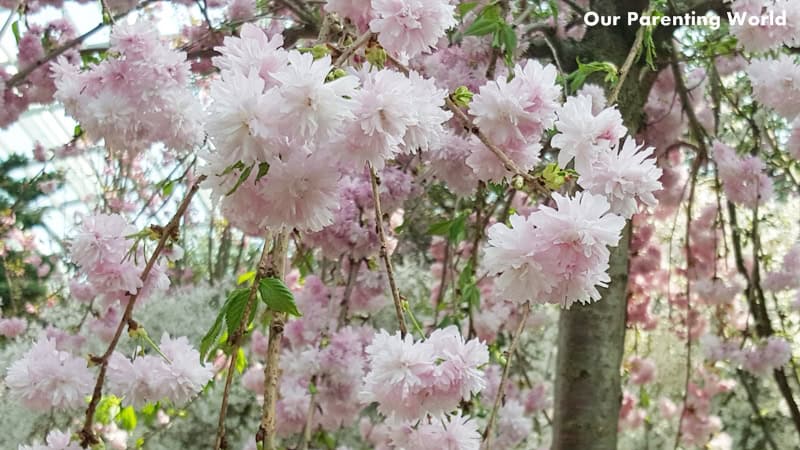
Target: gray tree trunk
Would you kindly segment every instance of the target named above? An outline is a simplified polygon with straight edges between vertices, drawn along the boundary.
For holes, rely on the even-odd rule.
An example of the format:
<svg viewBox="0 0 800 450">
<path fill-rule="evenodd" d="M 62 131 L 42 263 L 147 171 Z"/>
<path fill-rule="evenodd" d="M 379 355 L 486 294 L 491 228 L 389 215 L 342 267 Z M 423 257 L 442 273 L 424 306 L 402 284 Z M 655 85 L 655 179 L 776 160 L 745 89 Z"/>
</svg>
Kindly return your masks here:
<svg viewBox="0 0 800 450">
<path fill-rule="evenodd" d="M 630 225 L 628 225 L 617 248 L 612 249 L 609 273 L 611 280 L 608 288 L 600 291 L 604 295 L 601 301 L 587 305 L 574 304 L 571 309 L 561 312 L 559 323 L 558 352 L 555 375 L 555 388 L 552 450 L 611 450 L 617 447 L 617 424 L 621 400 L 620 367 L 623 351 L 627 290 Z"/>
</svg>

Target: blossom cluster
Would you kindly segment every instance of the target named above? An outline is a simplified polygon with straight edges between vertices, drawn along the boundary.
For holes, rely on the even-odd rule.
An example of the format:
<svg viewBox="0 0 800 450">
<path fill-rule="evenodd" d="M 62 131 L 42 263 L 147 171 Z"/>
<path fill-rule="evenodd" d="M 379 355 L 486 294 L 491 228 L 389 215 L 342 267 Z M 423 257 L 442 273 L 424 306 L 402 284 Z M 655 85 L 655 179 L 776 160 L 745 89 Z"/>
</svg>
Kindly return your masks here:
<svg viewBox="0 0 800 450">
<path fill-rule="evenodd" d="M 715 142 L 713 149 L 713 156 L 726 196 L 735 203 L 748 207 L 753 208 L 770 200 L 773 194 L 773 186 L 771 178 L 764 172 L 765 166 L 762 160 L 757 156 L 738 157 L 734 149 L 720 142 Z"/>
<path fill-rule="evenodd" d="M 488 350 L 485 344 L 475 339 L 466 342 L 456 327 L 451 326 L 443 329 L 436 329 L 426 340 L 415 342 L 412 336 L 401 337 L 399 333 L 392 335 L 383 330 L 376 334 L 371 344 L 366 348 L 369 370 L 364 380 L 362 399 L 366 402 L 377 402 L 379 412 L 388 417 L 409 421 L 420 419 L 426 414 L 436 416 L 454 411 L 462 400 L 467 400 L 484 389 L 486 382 L 481 366 L 488 363 Z"/>
<path fill-rule="evenodd" d="M 782 367 L 788 363 L 792 356 L 790 344 L 784 339 L 777 337 L 769 337 L 761 342 L 743 348 L 737 342 L 730 340 L 723 340 L 712 334 L 702 336 L 701 345 L 705 358 L 710 361 L 728 361 L 754 375 L 761 376 L 767 375 L 774 370 Z"/>
<path fill-rule="evenodd" d="M 736 21 L 731 21 L 731 33 L 736 36 L 739 42 L 746 51 L 757 52 L 770 50 L 782 45 L 793 47 L 800 46 L 800 9 L 795 2 L 788 0 L 734 0 L 730 6 L 733 15 L 748 18 L 759 18 L 759 24 L 755 25 L 748 20 Z M 786 17 L 786 23 L 781 23 L 774 17 Z"/>
<path fill-rule="evenodd" d="M 752 60 L 747 68 L 747 73 L 750 78 L 753 89 L 753 95 L 757 100 L 784 117 L 791 120 L 800 114 L 800 67 L 793 56 L 782 54 L 776 58 L 761 58 Z"/>
<path fill-rule="evenodd" d="M 202 109 L 190 89 L 190 70 L 185 53 L 173 50 L 159 40 L 156 30 L 147 23 L 141 21 L 134 24 L 117 24 L 111 34 L 109 54 L 119 56 L 107 58 L 84 72 L 75 63 L 61 57 L 52 69 L 57 89 L 55 98 L 63 104 L 68 114 L 78 120 L 84 132 L 93 139 L 104 139 L 106 147 L 120 155 L 128 154 L 133 156 L 157 143 L 178 151 L 187 150 L 202 142 Z"/>
<path fill-rule="evenodd" d="M 552 65 L 542 66 L 538 61 L 528 60 L 522 65 L 514 66 L 514 78 L 507 82 L 505 77 L 499 77 L 483 85 L 470 103 L 469 113 L 475 117 L 475 123 L 495 145 L 501 146 L 508 157 L 512 160 L 523 170 L 531 170 L 540 160 L 541 140 L 545 131 L 553 125 L 561 94 L 561 87 L 556 81 L 557 69 Z M 467 163 L 473 170 L 478 179 L 488 181 L 500 181 L 504 178 L 512 175 L 486 147 L 481 145 L 471 145 L 471 155 L 467 159 Z"/>
<path fill-rule="evenodd" d="M 444 133 L 442 125 L 451 115 L 443 110 L 445 93 L 415 72 L 405 76 L 389 70 L 367 71 L 351 74 L 335 71 L 330 56 L 314 59 L 311 54 L 283 50 L 281 35 L 269 37 L 257 26 L 246 24 L 238 38 L 227 37 L 214 62 L 223 76 L 212 82 L 209 133 L 215 146 L 214 151 L 206 155 L 208 181 L 226 216 L 238 227 L 251 234 L 259 234 L 264 227 L 287 227 L 310 232 L 318 231 L 334 222 L 339 203 L 340 180 L 344 174 L 359 178 L 365 161 L 380 169 L 386 160 L 398 153 L 412 153 L 437 145 Z"/>
<path fill-rule="evenodd" d="M 52 101 L 56 90 L 56 86 L 50 72 L 53 63 L 37 64 L 43 59 L 49 48 L 61 46 L 75 37 L 75 30 L 71 23 L 64 19 L 56 19 L 44 25 L 30 24 L 24 34 L 20 36 L 18 44 L 17 69 L 24 70 L 35 67 L 26 78 L 25 83 L 15 87 L 7 87 L 6 82 L 12 77 L 4 68 L 0 68 L 0 128 L 4 128 L 18 120 L 20 116 L 31 104 L 40 103 L 45 104 Z M 80 61 L 79 53 L 74 49 L 67 49 L 62 56 L 63 59 L 75 63 Z M 39 2 L 34 2 L 29 6 L 33 10 L 37 9 Z M 6 6 L 10 9 L 16 8 L 16 4 Z"/>
<path fill-rule="evenodd" d="M 488 229 L 489 246 L 486 250 L 485 266 L 494 274 L 498 274 L 496 285 L 505 296 L 516 302 L 550 303 L 559 304 L 566 308 L 577 302 L 586 303 L 599 300 L 600 294 L 597 288 L 606 286 L 610 279 L 607 273 L 610 255 L 609 246 L 617 246 L 626 219 L 610 212 L 610 205 L 604 197 L 586 192 L 580 192 L 570 198 L 554 193 L 553 197 L 558 209 L 543 206 L 526 218 L 514 214 L 510 219 L 511 227 L 497 223 Z"/>
<path fill-rule="evenodd" d="M 142 248 L 134 248 L 134 235 L 137 230 L 120 215 L 97 214 L 85 217 L 71 243 L 70 252 L 71 259 L 80 269 L 83 279 L 73 280 L 70 285 L 71 294 L 80 301 L 88 302 L 97 297 L 102 298 L 108 307 L 119 301 L 125 304 L 128 294 L 145 293 L 168 288 L 170 282 L 166 272 L 166 267 L 162 260 L 154 263 L 145 283 L 141 277 L 146 262 Z"/>
<path fill-rule="evenodd" d="M 430 50 L 444 34 L 446 30 L 457 24 L 454 16 L 455 6 L 448 1 L 442 0 L 330 0 L 326 2 L 325 9 L 347 18 L 363 32 L 368 29 L 378 34 L 378 41 L 386 50 L 398 56 L 409 58 Z"/>
<path fill-rule="evenodd" d="M 138 408 L 150 403 L 167 400 L 180 407 L 190 400 L 203 388 L 213 375 L 210 365 L 201 363 L 199 352 L 190 345 L 186 337 L 171 338 L 165 332 L 161 339 L 159 348 L 163 355 L 147 355 L 136 357 L 132 360 L 117 352 L 113 353 L 108 363 L 107 378 L 109 390 L 122 398 L 125 403 Z"/>
</svg>

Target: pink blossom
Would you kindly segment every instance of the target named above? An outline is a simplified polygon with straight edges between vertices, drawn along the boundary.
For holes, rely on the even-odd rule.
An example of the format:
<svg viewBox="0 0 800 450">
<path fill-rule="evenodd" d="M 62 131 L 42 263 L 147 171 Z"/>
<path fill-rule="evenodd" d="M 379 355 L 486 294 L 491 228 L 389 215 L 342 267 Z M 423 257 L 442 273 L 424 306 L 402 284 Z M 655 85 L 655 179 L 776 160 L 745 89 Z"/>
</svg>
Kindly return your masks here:
<svg viewBox="0 0 800 450">
<path fill-rule="evenodd" d="M 634 356 L 628 359 L 628 363 L 630 374 L 630 382 L 636 385 L 642 385 L 650 383 L 654 380 L 657 372 L 655 362 L 651 359 Z"/>
<path fill-rule="evenodd" d="M 763 280 L 762 285 L 764 289 L 772 291 L 780 291 L 790 289 L 795 289 L 800 288 L 800 244 L 795 244 L 784 256 L 782 260 L 782 265 L 779 269 L 766 273 Z"/>
<path fill-rule="evenodd" d="M 324 7 L 326 11 L 334 13 L 348 19 L 357 27 L 360 32 L 365 32 L 374 16 L 370 0 L 328 0 Z"/>
<path fill-rule="evenodd" d="M 57 89 L 56 99 L 63 103 L 68 114 L 80 122 L 87 136 L 92 139 L 103 139 L 107 147 L 121 154 L 128 153 L 134 155 L 156 143 L 162 143 L 169 148 L 183 151 L 203 141 L 201 127 L 202 109 L 189 89 L 189 64 L 184 53 L 174 51 L 159 41 L 154 27 L 140 21 L 134 24 L 120 23 L 115 25 L 111 34 L 111 57 L 83 72 L 76 64 L 60 56 L 52 69 Z"/>
<path fill-rule="evenodd" d="M 27 322 L 24 318 L 13 317 L 11 318 L 0 318 L 0 335 L 5 337 L 11 339 L 15 338 L 23 333 L 27 328 Z"/>
<path fill-rule="evenodd" d="M 62 432 L 59 430 L 52 430 L 47 433 L 45 444 L 21 445 L 19 446 L 18 450 L 81 450 L 81 447 L 76 443 L 71 443 L 71 434 L 68 432 Z"/>
<path fill-rule="evenodd" d="M 89 395 L 94 384 L 94 375 L 88 368 L 85 359 L 75 357 L 67 352 L 57 350 L 55 340 L 42 336 L 23 356 L 9 367 L 5 381 L 10 390 L 10 395 L 26 407 L 36 411 L 61 410 L 77 408 L 84 406 L 84 397 Z"/>
<path fill-rule="evenodd" d="M 643 150 L 641 146 L 637 145 L 634 138 L 628 137 L 619 148 L 601 149 L 596 154 L 596 158 L 588 171 L 581 172 L 578 182 L 584 189 L 596 194 L 605 195 L 611 205 L 611 211 L 624 217 L 629 218 L 638 211 L 638 202 L 643 203 L 652 209 L 657 205 L 657 201 L 653 193 L 660 190 L 662 186 L 659 180 L 663 171 L 655 165 L 655 159 L 651 158 L 654 148 L 649 146 Z"/>
<path fill-rule="evenodd" d="M 378 41 L 386 50 L 396 55 L 404 55 L 408 57 L 413 57 L 421 53 L 428 52 L 444 34 L 446 30 L 456 24 L 454 15 L 455 7 L 445 0 L 432 0 L 428 1 L 414 0 L 372 0 L 371 4 L 374 17 L 369 23 L 371 31 L 378 33 Z"/>
<path fill-rule="evenodd" d="M 368 402 L 378 402 L 378 410 L 384 415 L 406 420 L 418 419 L 426 413 L 437 414 L 454 410 L 462 400 L 486 387 L 483 371 L 477 368 L 488 362 L 488 352 L 485 344 L 475 340 L 465 342 L 454 326 L 434 332 L 429 340 L 416 343 L 410 335 L 401 340 L 399 333 L 392 336 L 383 331 L 375 335 L 371 345 L 366 348 L 369 368 L 361 398 Z"/>
<path fill-rule="evenodd" d="M 523 66 L 517 65 L 514 69 L 515 77 L 509 83 L 503 76 L 484 85 L 471 101 L 469 112 L 475 116 L 475 124 L 497 145 L 503 146 L 516 143 L 516 147 L 528 147 L 535 148 L 538 157 L 538 148 L 533 147 L 540 139 L 545 129 L 552 126 L 561 91 L 560 87 L 556 82 L 556 69 L 553 65 L 543 66 L 535 60 L 527 60 Z"/>
<path fill-rule="evenodd" d="M 788 363 L 792 356 L 790 344 L 785 340 L 777 337 L 771 337 L 759 345 L 751 348 L 744 353 L 743 368 L 747 371 L 758 376 L 764 376 L 769 374 L 773 370 L 778 369 Z"/>
<path fill-rule="evenodd" d="M 758 205 L 769 201 L 773 195 L 773 188 L 772 181 L 765 172 L 765 165 L 759 157 L 755 156 L 740 157 L 736 155 L 735 150 L 717 141 L 713 148 L 713 157 L 717 165 L 719 176 L 723 184 L 723 188 L 728 198 L 732 201 L 750 208 L 754 208 Z"/>
<path fill-rule="evenodd" d="M 446 419 L 436 419 L 430 422 L 426 421 L 422 423 L 415 429 L 405 425 L 394 427 L 392 434 L 392 443 L 395 448 L 402 449 L 429 450 L 480 450 L 481 436 L 475 420 L 457 413 Z"/>
<path fill-rule="evenodd" d="M 779 114 L 791 120 L 800 113 L 800 67 L 792 56 L 782 54 L 774 59 L 753 59 L 746 70 L 751 80 L 753 88 L 753 94 L 758 101 L 773 109 Z"/>
<path fill-rule="evenodd" d="M 615 107 L 607 108 L 595 115 L 592 111 L 593 105 L 591 97 L 581 95 L 576 97 L 569 97 L 558 112 L 558 120 L 554 123 L 559 132 L 551 140 L 553 147 L 560 149 L 558 156 L 558 162 L 561 167 L 565 167 L 574 157 L 575 161 L 575 169 L 582 174 L 591 170 L 591 166 L 595 159 L 594 155 L 600 150 L 615 146 L 628 130 L 623 126 L 621 114 Z M 633 156 L 635 149 L 629 152 Z"/>
<path fill-rule="evenodd" d="M 500 409 L 498 413 L 496 433 L 497 435 L 493 442 L 498 448 L 510 449 L 519 446 L 533 431 L 533 424 L 530 417 L 526 415 L 526 409 L 517 399 L 508 399 Z"/>
<path fill-rule="evenodd" d="M 224 79 L 235 73 L 247 76 L 253 71 L 263 80 L 265 90 L 277 85 L 277 80 L 272 76 L 284 68 L 288 60 L 288 53 L 282 48 L 283 42 L 283 36 L 279 33 L 270 38 L 262 29 L 251 23 L 247 23 L 242 26 L 238 37 L 230 36 L 224 38 L 223 45 L 215 48 L 222 56 L 212 58 L 213 64 L 221 70 Z"/>
<path fill-rule="evenodd" d="M 598 286 L 605 286 L 610 280 L 606 272 L 610 253 L 607 247 L 616 245 L 625 222 L 623 218 L 609 212 L 609 204 L 603 197 L 581 192 L 571 199 L 556 193 L 552 194 L 558 209 L 543 206 L 526 220 L 512 217 L 512 230 L 502 224 L 493 225 L 488 231 L 489 247 L 486 251 L 485 264 L 496 274 L 500 274 L 496 282 L 501 291 L 511 299 L 520 303 L 525 301 L 557 303 L 567 308 L 576 301 L 583 303 L 599 300 Z"/>
</svg>

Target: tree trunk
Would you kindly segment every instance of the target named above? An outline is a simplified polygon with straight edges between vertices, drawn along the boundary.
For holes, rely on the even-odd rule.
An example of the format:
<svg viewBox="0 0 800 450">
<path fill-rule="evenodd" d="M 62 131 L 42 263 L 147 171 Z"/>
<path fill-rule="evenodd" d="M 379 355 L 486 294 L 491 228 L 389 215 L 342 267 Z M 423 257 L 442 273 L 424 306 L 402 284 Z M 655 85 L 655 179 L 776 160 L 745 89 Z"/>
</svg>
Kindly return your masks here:
<svg viewBox="0 0 800 450">
<path fill-rule="evenodd" d="M 612 280 L 608 288 L 600 291 L 604 295 L 601 301 L 586 305 L 574 304 L 572 308 L 561 312 L 559 323 L 558 351 L 555 375 L 555 388 L 552 450 L 611 450 L 617 447 L 617 424 L 621 400 L 620 371 L 624 340 L 628 271 L 628 255 L 630 232 L 630 225 L 626 225 L 619 246 L 611 251 L 609 274 Z"/>
</svg>

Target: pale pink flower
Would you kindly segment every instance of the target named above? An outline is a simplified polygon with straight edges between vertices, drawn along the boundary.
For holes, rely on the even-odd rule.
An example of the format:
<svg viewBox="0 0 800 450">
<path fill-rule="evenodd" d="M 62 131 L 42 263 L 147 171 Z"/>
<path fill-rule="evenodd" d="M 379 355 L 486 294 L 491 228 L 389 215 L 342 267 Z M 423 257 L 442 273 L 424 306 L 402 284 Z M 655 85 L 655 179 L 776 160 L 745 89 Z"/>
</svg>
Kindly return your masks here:
<svg viewBox="0 0 800 450">
<path fill-rule="evenodd" d="M 201 361 L 199 352 L 189 344 L 187 337 L 170 338 L 168 334 L 164 333 L 161 338 L 160 345 L 161 350 L 169 360 L 166 366 L 168 374 L 160 383 L 160 389 L 165 397 L 179 407 L 185 404 L 200 392 L 213 375 L 210 365 Z"/>
<path fill-rule="evenodd" d="M 277 81 L 272 77 L 275 73 L 284 68 L 288 60 L 287 52 L 282 48 L 283 42 L 283 37 L 279 32 L 271 38 L 259 27 L 251 23 L 245 23 L 242 27 L 238 37 L 232 36 L 226 36 L 223 41 L 223 45 L 214 49 L 222 55 L 212 58 L 213 64 L 220 69 L 224 78 L 235 73 L 247 76 L 253 71 L 264 81 L 263 88 L 268 89 L 276 85 Z"/>
<path fill-rule="evenodd" d="M 777 270 L 769 272 L 765 275 L 762 284 L 765 289 L 772 291 L 780 291 L 790 289 L 795 289 L 800 288 L 800 244 L 795 244 L 783 257 L 781 267 Z"/>
<path fill-rule="evenodd" d="M 641 385 L 650 383 L 655 379 L 656 373 L 656 366 L 654 360 L 647 358 L 642 358 L 638 356 L 633 356 L 628 359 L 628 363 L 630 374 L 630 382 L 636 385 Z"/>
<path fill-rule="evenodd" d="M 160 356 L 146 355 L 131 360 L 116 351 L 111 357 L 108 364 L 106 379 L 109 391 L 123 399 L 124 404 L 139 408 L 149 403 L 154 403 L 162 399 L 161 383 L 164 383 L 168 375 L 164 362 Z"/>
<path fill-rule="evenodd" d="M 69 353 L 56 349 L 56 341 L 42 336 L 23 356 L 9 367 L 5 381 L 10 390 L 11 397 L 19 401 L 23 406 L 36 411 L 63 410 L 84 407 L 84 397 L 89 395 L 94 384 L 94 374 L 88 369 L 86 360 L 75 357 Z"/>
<path fill-rule="evenodd" d="M 209 110 L 208 132 L 225 167 L 230 166 L 239 161 L 249 164 L 259 161 L 266 161 L 270 155 L 266 142 L 261 135 L 263 129 L 261 113 L 261 104 L 264 93 L 264 80 L 252 69 L 248 74 L 235 71 L 226 74 L 222 79 L 214 80 L 211 84 L 210 95 L 213 101 Z"/>
<path fill-rule="evenodd" d="M 71 433 L 67 432 L 62 432 L 59 430 L 52 430 L 47 433 L 45 444 L 19 445 L 18 450 L 81 450 L 81 446 L 76 443 L 71 443 Z"/>
<path fill-rule="evenodd" d="M 371 0 L 327 0 L 324 8 L 326 11 L 335 13 L 343 17 L 348 19 L 362 32 L 366 31 L 370 22 L 374 18 L 371 4 Z"/>
<path fill-rule="evenodd" d="M 496 431 L 497 435 L 493 442 L 496 448 L 508 449 L 515 448 L 533 432 L 533 424 L 530 417 L 526 413 L 525 408 L 517 399 L 508 399 L 498 412 L 497 425 Z"/>
<path fill-rule="evenodd" d="M 315 60 L 310 53 L 301 53 L 294 50 L 289 52 L 287 58 L 289 64 L 272 75 L 278 82 L 278 88 L 268 91 L 263 103 L 270 121 L 270 134 L 274 136 L 288 135 L 289 137 L 303 140 L 310 139 L 325 142 L 337 134 L 343 121 L 353 118 L 352 109 L 354 105 L 353 101 L 348 99 L 355 95 L 358 79 L 350 74 L 326 83 L 326 79 L 332 68 L 330 55 Z"/>
<path fill-rule="evenodd" d="M 497 145 L 505 146 L 511 144 L 522 147 L 538 143 L 545 129 L 550 128 L 554 121 L 561 89 L 556 82 L 556 69 L 553 65 L 544 66 L 533 60 L 527 60 L 524 66 L 517 65 L 514 69 L 515 77 L 512 81 L 508 82 L 505 77 L 500 77 L 484 85 L 471 101 L 469 111 L 475 118 L 476 125 Z"/>
<path fill-rule="evenodd" d="M 11 318 L 4 318 L 0 319 L 0 335 L 5 337 L 11 339 L 15 338 L 23 333 L 27 328 L 27 321 L 23 318 L 13 317 Z"/>
<path fill-rule="evenodd" d="M 752 60 L 746 70 L 750 78 L 753 89 L 753 95 L 760 102 L 790 120 L 800 114 L 800 67 L 792 56 L 783 53 L 775 59 L 767 58 L 756 59 Z"/>
<path fill-rule="evenodd" d="M 89 270 L 99 264 L 120 263 L 131 244 L 126 236 L 130 235 L 136 232 L 135 228 L 128 224 L 126 220 L 120 215 L 112 215 L 100 214 L 98 215 L 85 217 L 79 231 L 71 241 L 70 254 L 72 261 L 83 268 Z"/>
<path fill-rule="evenodd" d="M 592 193 L 606 196 L 611 205 L 611 211 L 628 219 L 638 212 L 638 202 L 643 203 L 650 208 L 654 208 L 658 202 L 653 194 L 662 188 L 659 178 L 662 174 L 662 170 L 656 166 L 656 161 L 652 156 L 654 148 L 648 147 L 642 150 L 642 146 L 638 146 L 634 138 L 628 137 L 619 148 L 599 149 L 589 171 L 581 172 L 578 182 L 580 186 Z"/>
<path fill-rule="evenodd" d="M 509 219 L 511 227 L 501 223 L 494 224 L 487 230 L 488 244 L 483 261 L 483 265 L 489 273 L 496 276 L 495 285 L 499 293 L 521 304 L 530 295 L 536 296 L 540 292 L 547 289 L 551 284 L 542 266 L 542 262 L 535 258 L 538 247 L 537 243 L 540 238 L 532 217 L 525 218 L 514 214 Z"/>
<path fill-rule="evenodd" d="M 574 157 L 575 161 L 575 169 L 582 174 L 590 170 L 597 151 L 617 145 L 619 140 L 626 134 L 627 130 L 623 125 L 621 115 L 615 107 L 606 108 L 598 114 L 593 114 L 593 102 L 591 97 L 581 95 L 576 97 L 569 97 L 558 112 L 558 120 L 554 123 L 559 133 L 553 137 L 551 142 L 554 147 L 560 149 L 558 156 L 558 162 L 561 167 L 565 167 Z"/>
<path fill-rule="evenodd" d="M 758 205 L 769 201 L 773 195 L 773 186 L 771 178 L 765 172 L 765 163 L 757 156 L 739 157 L 734 149 L 717 141 L 713 147 L 712 155 L 717 165 L 719 176 L 723 184 L 723 188 L 726 195 L 731 201 L 749 208 L 754 208 Z"/>
<path fill-rule="evenodd" d="M 378 411 L 386 416 L 406 420 L 415 420 L 427 413 L 434 415 L 454 411 L 460 402 L 486 387 L 483 371 L 477 368 L 488 362 L 488 351 L 486 345 L 476 340 L 465 342 L 454 326 L 435 331 L 427 341 L 415 342 L 409 334 L 402 340 L 399 334 L 390 335 L 383 330 L 374 336 L 372 343 L 366 349 L 369 372 L 365 378 L 361 397 L 364 402 L 378 402 Z"/>
<path fill-rule="evenodd" d="M 445 33 L 447 29 L 457 24 L 454 15 L 455 7 L 445 0 L 372 0 L 371 4 L 374 17 L 369 24 L 372 31 L 378 34 L 378 41 L 389 52 L 410 58 L 429 51 Z"/>
</svg>

